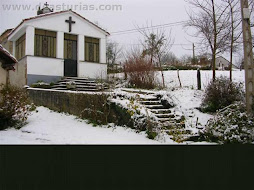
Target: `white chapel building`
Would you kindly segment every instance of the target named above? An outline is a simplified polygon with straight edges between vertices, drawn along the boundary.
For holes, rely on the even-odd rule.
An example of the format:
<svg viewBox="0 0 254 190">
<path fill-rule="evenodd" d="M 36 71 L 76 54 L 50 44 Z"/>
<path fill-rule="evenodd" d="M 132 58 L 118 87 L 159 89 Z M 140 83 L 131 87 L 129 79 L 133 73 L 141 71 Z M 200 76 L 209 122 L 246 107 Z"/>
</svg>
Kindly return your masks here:
<svg viewBox="0 0 254 190">
<path fill-rule="evenodd" d="M 19 86 L 27 84 L 29 85 L 38 81 L 51 82 L 55 82 L 59 80 L 63 77 L 80 77 L 96 79 L 106 79 L 107 75 L 106 52 L 106 43 L 109 33 L 72 10 L 55 12 L 46 6 L 42 9 L 38 11 L 37 16 L 25 19 L 15 28 L 8 34 L 8 41 L 12 42 L 12 52 L 18 61 L 18 67 L 15 72 L 21 76 L 23 72 L 26 78 L 23 80 L 19 80 Z"/>
</svg>

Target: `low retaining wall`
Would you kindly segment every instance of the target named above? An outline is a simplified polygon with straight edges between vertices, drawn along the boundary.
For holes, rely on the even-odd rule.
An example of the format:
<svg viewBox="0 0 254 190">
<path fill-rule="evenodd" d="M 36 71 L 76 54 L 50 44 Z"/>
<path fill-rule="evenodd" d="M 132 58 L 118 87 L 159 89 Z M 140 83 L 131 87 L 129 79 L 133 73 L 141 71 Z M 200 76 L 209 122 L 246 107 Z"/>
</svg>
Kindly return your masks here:
<svg viewBox="0 0 254 190">
<path fill-rule="evenodd" d="M 29 88 L 28 91 L 29 97 L 34 104 L 38 106 L 43 106 L 55 111 L 69 113 L 77 116 L 83 119 L 87 119 L 94 123 L 99 124 L 103 124 L 114 123 L 117 125 L 125 125 L 129 127 L 133 128 L 133 122 L 130 116 L 127 111 L 112 103 L 108 99 L 109 95 L 106 93 L 83 93 L 69 92 L 40 89 Z"/>
</svg>

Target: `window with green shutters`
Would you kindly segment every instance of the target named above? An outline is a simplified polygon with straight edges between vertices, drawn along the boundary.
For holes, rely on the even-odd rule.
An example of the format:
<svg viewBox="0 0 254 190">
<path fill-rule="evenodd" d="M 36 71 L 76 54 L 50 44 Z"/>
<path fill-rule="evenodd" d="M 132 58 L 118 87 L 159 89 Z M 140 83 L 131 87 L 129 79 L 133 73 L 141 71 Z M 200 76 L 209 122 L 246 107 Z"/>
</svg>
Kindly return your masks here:
<svg viewBox="0 0 254 190">
<path fill-rule="evenodd" d="M 34 47 L 35 52 L 35 56 L 48 57 L 56 58 L 56 32 L 43 30 L 37 29 L 35 31 L 35 49 Z"/>
<path fill-rule="evenodd" d="M 25 55 L 26 38 L 26 37 L 25 33 L 24 35 L 19 38 L 16 42 L 15 47 L 15 56 L 17 60 L 18 60 L 22 59 Z"/>
<path fill-rule="evenodd" d="M 100 45 L 100 40 L 96 38 L 86 37 L 85 38 L 85 61 L 90 62 L 99 63 L 100 61 L 99 57 L 100 57 L 99 47 Z"/>
</svg>

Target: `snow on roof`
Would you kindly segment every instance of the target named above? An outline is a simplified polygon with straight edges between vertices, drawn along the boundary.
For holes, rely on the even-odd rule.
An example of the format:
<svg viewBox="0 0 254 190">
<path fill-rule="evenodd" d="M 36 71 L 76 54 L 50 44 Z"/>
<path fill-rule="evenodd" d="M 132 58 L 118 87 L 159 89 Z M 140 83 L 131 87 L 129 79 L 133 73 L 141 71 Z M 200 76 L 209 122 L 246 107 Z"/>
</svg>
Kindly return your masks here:
<svg viewBox="0 0 254 190">
<path fill-rule="evenodd" d="M 0 44 L 0 52 L 2 53 L 10 59 L 12 59 L 10 60 L 14 62 L 12 63 L 17 63 L 18 62 L 16 58 L 8 51 Z"/>
<path fill-rule="evenodd" d="M 42 14 L 32 17 L 24 19 L 22 21 L 19 25 L 10 32 L 8 36 L 9 36 L 15 32 L 24 22 L 35 19 L 39 18 L 53 15 L 60 14 L 68 12 L 71 12 L 76 15 L 80 17 L 96 27 L 104 32 L 109 35 L 111 34 L 105 30 L 92 22 L 79 14 L 71 10 L 63 10 L 65 11 L 53 12 Z"/>
<path fill-rule="evenodd" d="M 216 59 L 221 58 L 228 62 L 229 62 L 226 58 L 222 56 L 218 56 L 217 58 L 216 56 Z"/>
</svg>

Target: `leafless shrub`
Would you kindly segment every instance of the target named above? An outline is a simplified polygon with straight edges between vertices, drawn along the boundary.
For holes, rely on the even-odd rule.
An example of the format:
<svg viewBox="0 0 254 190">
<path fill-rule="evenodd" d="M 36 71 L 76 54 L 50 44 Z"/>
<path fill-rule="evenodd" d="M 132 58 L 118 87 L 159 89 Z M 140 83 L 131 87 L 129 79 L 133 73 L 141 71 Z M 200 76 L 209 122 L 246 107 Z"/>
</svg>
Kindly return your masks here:
<svg viewBox="0 0 254 190">
<path fill-rule="evenodd" d="M 143 57 L 134 55 L 135 56 L 130 56 L 126 62 L 124 68 L 125 76 L 126 74 L 129 83 L 132 87 L 148 89 L 152 89 L 156 87 L 156 72 L 154 68 L 154 66 L 150 61 Z"/>
</svg>

